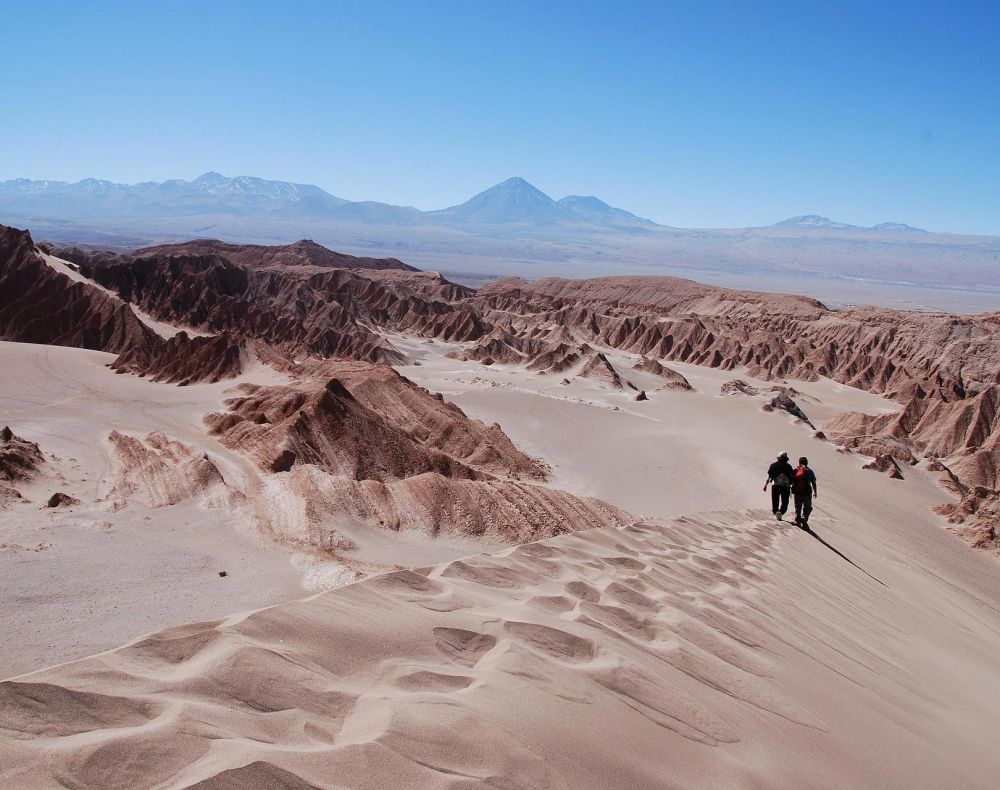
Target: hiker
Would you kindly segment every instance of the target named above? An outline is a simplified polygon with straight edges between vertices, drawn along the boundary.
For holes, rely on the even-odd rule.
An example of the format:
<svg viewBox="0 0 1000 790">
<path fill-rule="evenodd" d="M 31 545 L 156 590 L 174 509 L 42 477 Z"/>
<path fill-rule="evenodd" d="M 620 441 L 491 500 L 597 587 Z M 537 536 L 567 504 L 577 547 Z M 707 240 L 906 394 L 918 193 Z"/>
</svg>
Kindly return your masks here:
<svg viewBox="0 0 1000 790">
<path fill-rule="evenodd" d="M 812 511 L 812 502 L 814 498 L 818 498 L 817 480 L 814 472 L 808 467 L 808 459 L 800 456 L 798 467 L 793 471 L 792 480 L 792 491 L 794 498 L 796 517 L 795 523 L 802 529 L 809 531 L 808 519 Z"/>
<path fill-rule="evenodd" d="M 768 484 L 772 484 L 772 512 L 780 522 L 788 509 L 790 489 L 794 471 L 789 462 L 787 452 L 780 452 L 776 461 L 772 463 L 768 469 L 768 476 L 763 489 L 766 493 Z"/>
</svg>

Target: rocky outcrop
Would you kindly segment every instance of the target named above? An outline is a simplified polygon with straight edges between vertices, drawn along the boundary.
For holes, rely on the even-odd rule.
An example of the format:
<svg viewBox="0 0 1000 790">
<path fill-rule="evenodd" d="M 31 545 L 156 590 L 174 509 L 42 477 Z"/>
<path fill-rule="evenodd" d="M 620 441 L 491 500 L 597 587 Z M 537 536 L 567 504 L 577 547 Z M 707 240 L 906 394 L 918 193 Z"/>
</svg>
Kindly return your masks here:
<svg viewBox="0 0 1000 790">
<path fill-rule="evenodd" d="M 0 432 L 0 510 L 9 503 L 23 497 L 14 484 L 29 481 L 36 477 L 46 459 L 38 445 L 15 435 L 7 425 Z"/>
<path fill-rule="evenodd" d="M 669 277 L 612 277 L 578 281 L 547 278 L 530 283 L 512 278 L 484 285 L 473 299 L 487 314 L 489 308 L 516 315 L 524 323 L 556 322 L 572 331 L 584 341 L 641 354 L 727 369 L 745 366 L 749 375 L 764 379 L 795 378 L 808 381 L 824 375 L 845 384 L 895 397 L 908 397 L 919 390 L 925 396 L 939 393 L 951 399 L 969 397 L 1000 381 L 1000 316 L 965 317 L 865 308 L 831 311 L 817 301 L 802 297 L 727 290 Z"/>
<path fill-rule="evenodd" d="M 454 458 L 421 442 L 402 428 L 392 424 L 357 401 L 340 379 L 333 378 L 316 391 L 305 391 L 292 387 L 245 387 L 246 396 L 229 400 L 230 412 L 206 417 L 211 430 L 227 446 L 252 456 L 262 469 L 273 472 L 287 472 L 297 465 L 314 465 L 329 474 L 357 480 L 381 480 L 407 477 L 428 472 L 436 472 L 459 478 L 477 478 L 476 471 Z"/>
<path fill-rule="evenodd" d="M 885 454 L 876 456 L 871 462 L 863 464 L 863 469 L 881 472 L 887 474 L 890 478 L 897 479 L 904 479 L 902 471 L 897 461 L 891 455 Z"/>
<path fill-rule="evenodd" d="M 496 476 L 543 479 L 545 468 L 518 450 L 498 425 L 488 426 L 468 418 L 457 406 L 444 402 L 386 366 L 344 361 L 330 361 L 321 372 L 332 377 L 322 384 L 264 387 L 240 385 L 241 396 L 226 401 L 231 411 L 205 418 L 211 429 L 226 444 L 253 456 L 264 470 L 287 471 L 297 464 L 312 464 L 332 474 L 359 480 L 403 478 L 431 472 L 462 479 L 484 479 Z"/>
<path fill-rule="evenodd" d="M 670 277 L 615 277 L 576 281 L 548 278 L 530 283 L 511 278 L 486 285 L 475 293 L 434 274 L 343 256 L 308 242 L 274 247 L 228 245 L 208 240 L 146 249 L 130 256 L 58 250 L 104 291 L 45 264 L 25 232 L 2 228 L 0 232 L 0 338 L 98 349 L 119 354 L 115 368 L 181 384 L 224 379 L 263 361 L 301 381 L 329 382 L 330 387 L 294 387 L 275 401 L 306 397 L 294 410 L 295 431 L 238 407 L 214 425 L 223 439 L 245 447 L 268 468 L 291 469 L 303 462 L 356 481 L 375 480 L 386 485 L 425 474 L 479 482 L 512 474 L 524 461 L 490 464 L 420 439 L 407 422 L 391 424 L 363 401 L 358 385 L 325 368 L 332 359 L 394 364 L 405 357 L 387 338 L 397 331 L 462 343 L 458 358 L 564 375 L 571 369 L 619 390 L 626 385 L 600 348 L 642 355 L 638 369 L 665 378 L 664 388 L 687 389 L 691 384 L 661 361 L 700 364 L 783 385 L 767 393 L 737 378 L 722 390 L 771 399 L 762 408 L 784 411 L 812 426 L 786 380 L 827 378 L 894 399 L 904 407 L 896 414 L 843 415 L 824 424 L 824 433 L 847 450 L 892 461 L 900 469 L 923 458 L 942 463 L 959 498 L 974 497 L 948 517 L 981 524 L 997 485 L 993 453 L 1000 445 L 1000 315 L 958 316 L 863 308 L 832 311 L 814 299 L 721 289 Z M 190 329 L 164 340 L 139 319 L 130 304 L 159 321 Z M 358 461 L 368 431 L 386 443 L 385 453 Z M 486 442 L 483 451 L 510 460 L 511 451 Z M 344 444 L 326 444 L 326 432 L 333 431 Z M 369 387 L 394 389 L 387 379 Z"/>
<path fill-rule="evenodd" d="M 65 508 L 74 506 L 79 504 L 79 499 L 63 492 L 56 492 L 51 495 L 47 502 L 46 506 L 53 509 L 58 508 Z"/>
<path fill-rule="evenodd" d="M 721 385 L 720 392 L 721 395 L 727 395 L 740 394 L 755 397 L 761 393 L 758 389 L 742 379 L 736 379 L 725 382 Z"/>
<path fill-rule="evenodd" d="M 658 389 L 672 391 L 692 391 L 693 388 L 686 378 L 679 372 L 661 364 L 658 360 L 643 356 L 633 368 L 658 376 L 664 380 L 663 385 Z"/>
<path fill-rule="evenodd" d="M 901 465 L 915 464 L 919 457 L 946 459 L 963 502 L 946 508 L 949 518 L 977 534 L 991 530 L 995 481 L 990 482 L 991 453 L 998 446 L 1000 387 L 1000 314 L 968 316 L 906 312 L 867 307 L 833 311 L 814 300 L 792 296 L 732 291 L 667 277 L 613 277 L 582 281 L 548 278 L 529 283 L 511 278 L 483 286 L 471 300 L 479 306 L 486 320 L 498 313 L 515 336 L 532 336 L 531 327 L 557 325 L 580 342 L 637 353 L 656 360 L 675 360 L 729 370 L 743 368 L 749 376 L 764 380 L 830 378 L 841 383 L 892 398 L 904 405 L 898 414 L 843 415 L 828 422 L 823 432 L 843 447 L 877 459 L 875 465 L 902 476 Z M 808 423 L 808 418 L 785 387 L 763 408 L 784 410 Z M 740 379 L 724 384 L 721 392 L 758 395 L 758 390 Z M 654 361 L 642 361 L 639 368 L 655 373 Z"/>
<path fill-rule="evenodd" d="M 201 256 L 163 255 L 80 265 L 80 272 L 161 321 L 188 326 L 205 333 L 230 335 L 263 342 L 287 354 L 347 358 L 393 362 L 403 358 L 381 335 L 379 330 L 404 331 L 429 337 L 463 341 L 478 339 L 485 331 L 478 313 L 468 305 L 445 300 L 454 295 L 439 277 L 426 284 L 416 274 L 392 272 L 385 284 L 372 271 L 361 274 L 341 269 L 311 272 L 250 268 L 216 255 Z M 420 289 L 408 290 L 407 281 L 422 283 Z M 435 290 L 445 292 L 445 298 L 436 298 Z"/>
<path fill-rule="evenodd" d="M 414 530 L 431 537 L 453 535 L 479 537 L 510 544 L 526 543 L 566 532 L 627 523 L 633 519 L 627 513 L 598 499 L 576 496 L 540 485 L 510 480 L 486 479 L 458 479 L 438 473 L 425 473 L 401 479 L 363 480 L 320 474 L 316 467 L 305 465 L 292 470 L 288 484 L 305 503 L 305 543 L 331 551 L 343 539 L 330 525 L 339 518 L 348 517 L 377 528 L 395 531 Z"/>
<path fill-rule="evenodd" d="M 584 365 L 577 374 L 578 377 L 590 379 L 616 389 L 622 389 L 624 385 L 620 376 L 606 356 L 598 351 Z"/>
<path fill-rule="evenodd" d="M 769 403 L 770 407 L 773 409 L 784 411 L 810 426 L 815 431 L 816 427 L 809 419 L 805 413 L 785 391 L 779 391 Z"/>
<path fill-rule="evenodd" d="M 0 225 L 0 340 L 75 347 L 114 353 L 130 352 L 135 364 L 139 365 L 158 344 L 161 339 L 137 318 L 129 306 L 85 283 L 77 282 L 49 266 L 36 250 L 28 232 Z"/>
<path fill-rule="evenodd" d="M 275 245 L 232 244 L 213 239 L 199 239 L 193 241 L 147 247 L 136 250 L 135 257 L 145 257 L 166 255 L 195 256 L 217 255 L 239 265 L 257 269 L 351 269 L 416 271 L 418 270 L 394 258 L 357 257 L 333 251 L 311 240 L 301 240 L 291 244 Z M 55 254 L 59 257 L 65 258 L 60 249 Z M 78 265 L 81 260 L 73 259 Z"/>
<path fill-rule="evenodd" d="M 37 443 L 31 442 L 15 435 L 8 425 L 0 431 L 0 481 L 20 482 L 30 480 L 35 476 L 45 460 L 44 456 Z"/>
<path fill-rule="evenodd" d="M 226 502 L 226 484 L 217 466 L 205 453 L 156 431 L 144 437 L 137 437 L 114 431 L 107 437 L 114 463 L 112 483 L 107 499 L 122 506 L 135 500 L 153 508 L 176 504 L 188 499 L 202 497 L 205 504 L 218 506 Z"/>
<path fill-rule="evenodd" d="M 239 395 L 226 402 L 230 411 L 206 417 L 210 431 L 226 445 L 251 456 L 265 473 L 271 473 L 301 507 L 300 517 L 288 520 L 281 539 L 335 552 L 346 550 L 351 541 L 332 525 L 344 520 L 386 530 L 417 530 L 428 535 L 461 534 L 517 543 L 580 528 L 623 523 L 630 517 L 619 509 L 598 500 L 577 497 L 524 481 L 543 480 L 546 468 L 517 449 L 498 425 L 486 426 L 383 365 L 331 359 L 315 372 L 330 376 L 326 383 L 262 387 L 246 384 L 239 386 Z"/>
</svg>

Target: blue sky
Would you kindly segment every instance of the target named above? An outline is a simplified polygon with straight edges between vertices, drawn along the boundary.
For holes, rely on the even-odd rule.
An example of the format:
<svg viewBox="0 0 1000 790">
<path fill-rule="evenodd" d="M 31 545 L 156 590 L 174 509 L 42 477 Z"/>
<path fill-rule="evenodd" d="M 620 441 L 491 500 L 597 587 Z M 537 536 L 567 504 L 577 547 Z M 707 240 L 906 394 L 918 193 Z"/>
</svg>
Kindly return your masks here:
<svg viewBox="0 0 1000 790">
<path fill-rule="evenodd" d="M 936 230 L 1000 234 L 1000 3 L 841 3 L 343 2 L 0 2 L 0 66 L 4 87 L 0 133 L 0 179 L 23 177 L 75 180 L 90 176 L 128 182 L 194 177 L 209 170 L 318 184 L 335 195 L 440 209 L 515 174 L 553 195 L 592 194 L 657 221 L 680 226 L 765 225 L 794 214 L 819 213 L 859 225 L 898 220 Z"/>
</svg>

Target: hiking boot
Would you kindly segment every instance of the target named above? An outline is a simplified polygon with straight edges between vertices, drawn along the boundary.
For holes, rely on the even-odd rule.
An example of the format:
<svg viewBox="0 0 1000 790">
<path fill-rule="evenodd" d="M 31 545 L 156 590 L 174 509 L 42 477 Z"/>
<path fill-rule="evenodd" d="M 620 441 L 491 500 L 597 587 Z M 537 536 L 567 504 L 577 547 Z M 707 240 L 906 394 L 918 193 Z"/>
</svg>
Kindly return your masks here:
<svg viewBox="0 0 1000 790">
<path fill-rule="evenodd" d="M 783 515 L 780 511 L 776 511 L 774 515 L 775 515 L 777 520 L 780 521 L 784 520 L 783 519 Z"/>
</svg>

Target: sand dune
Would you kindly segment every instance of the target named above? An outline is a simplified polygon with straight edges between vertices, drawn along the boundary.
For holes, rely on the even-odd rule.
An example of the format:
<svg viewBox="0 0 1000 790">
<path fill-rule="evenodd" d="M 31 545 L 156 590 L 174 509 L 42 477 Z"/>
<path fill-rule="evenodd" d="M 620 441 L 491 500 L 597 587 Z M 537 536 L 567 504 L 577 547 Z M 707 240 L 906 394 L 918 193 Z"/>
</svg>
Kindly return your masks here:
<svg viewBox="0 0 1000 790">
<path fill-rule="evenodd" d="M 154 634 L 110 653 L 1 684 L 3 779 L 8 785 L 126 788 L 143 786 L 462 787 L 477 784 L 510 787 L 803 787 L 807 786 L 988 787 L 1000 764 L 991 736 L 1000 714 L 982 693 L 996 690 L 992 654 L 980 640 L 1000 637 L 997 629 L 981 630 L 989 608 L 972 608 L 964 594 L 866 555 L 858 565 L 837 553 L 824 518 L 811 536 L 755 512 L 733 512 L 568 535 L 489 556 L 459 560 L 429 570 L 396 572 L 309 599 L 226 620 L 189 625 Z M 972 730 L 956 725 L 971 716 L 986 726 Z"/>
</svg>

